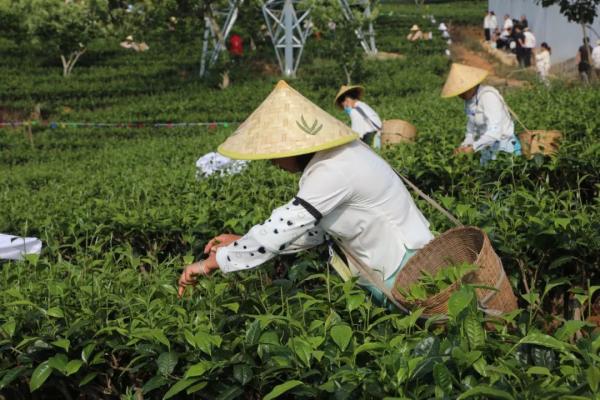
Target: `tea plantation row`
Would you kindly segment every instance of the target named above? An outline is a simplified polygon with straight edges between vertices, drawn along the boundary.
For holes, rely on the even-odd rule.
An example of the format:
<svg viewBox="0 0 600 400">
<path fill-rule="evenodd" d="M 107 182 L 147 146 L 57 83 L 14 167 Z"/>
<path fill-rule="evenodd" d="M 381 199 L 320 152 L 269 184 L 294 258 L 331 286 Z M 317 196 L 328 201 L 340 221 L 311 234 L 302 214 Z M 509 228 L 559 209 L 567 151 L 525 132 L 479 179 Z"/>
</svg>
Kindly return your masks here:
<svg viewBox="0 0 600 400">
<path fill-rule="evenodd" d="M 298 179 L 263 162 L 252 162 L 247 170 L 237 176 L 195 180 L 194 160 L 213 149 L 236 128 L 64 128 L 34 127 L 34 149 L 19 130 L 0 129 L 0 232 L 39 236 L 46 246 L 41 256 L 0 265 L 0 393 L 7 399 L 44 398 L 248 398 L 420 398 L 577 399 L 598 398 L 600 375 L 600 339 L 590 323 L 573 319 L 573 309 L 580 309 L 583 321 L 593 313 L 591 295 L 598 280 L 600 253 L 600 121 L 596 116 L 600 103 L 597 87 L 585 88 L 556 82 L 550 89 L 538 86 L 504 91 L 507 101 L 530 129 L 560 129 L 566 137 L 556 158 L 502 158 L 484 168 L 471 156 L 452 156 L 452 150 L 462 138 L 465 118 L 460 101 L 438 98 L 450 62 L 443 56 L 444 42 L 409 44 L 401 39 L 418 15 L 406 15 L 408 8 L 381 17 L 380 48 L 405 54 L 405 60 L 368 61 L 360 78 L 367 88 L 367 100 L 383 117 L 411 120 L 419 130 L 417 143 L 384 150 L 386 159 L 453 212 L 463 223 L 484 227 L 503 261 L 523 308 L 493 330 L 484 331 L 485 317 L 476 310 L 471 292 L 465 289 L 451 309 L 451 321 L 444 327 L 418 321 L 419 312 L 406 317 L 377 307 L 353 282 L 343 283 L 327 265 L 324 249 L 283 259 L 256 270 L 202 280 L 189 297 L 178 299 L 174 287 L 181 267 L 199 256 L 206 240 L 223 231 L 242 233 L 294 194 Z M 6 58 L 0 66 L 0 104 L 12 114 L 28 113 L 37 102 L 49 120 L 105 122 L 242 121 L 269 92 L 278 78 L 258 73 L 262 64 L 249 60 L 231 73 L 233 85 L 224 92 L 194 77 L 199 45 L 155 42 L 147 54 L 130 54 L 113 43 L 96 43 L 69 79 L 63 79 L 54 60 L 38 59 L 4 41 Z M 344 78 L 335 61 L 327 58 L 321 43 L 314 41 L 305 54 L 299 77 L 290 83 L 319 105 L 343 119 L 331 100 Z M 419 201 L 437 233 L 451 227 L 441 214 Z"/>
</svg>

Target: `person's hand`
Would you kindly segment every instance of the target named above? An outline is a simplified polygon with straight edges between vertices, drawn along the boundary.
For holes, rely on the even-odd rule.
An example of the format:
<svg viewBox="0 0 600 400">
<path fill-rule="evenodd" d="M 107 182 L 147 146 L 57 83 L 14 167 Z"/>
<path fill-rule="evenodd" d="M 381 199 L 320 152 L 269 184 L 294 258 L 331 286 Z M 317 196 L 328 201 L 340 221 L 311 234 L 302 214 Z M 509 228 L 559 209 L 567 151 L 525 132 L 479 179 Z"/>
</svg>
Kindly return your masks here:
<svg viewBox="0 0 600 400">
<path fill-rule="evenodd" d="M 206 259 L 189 265 L 184 268 L 178 283 L 178 296 L 182 297 L 186 287 L 197 283 L 197 276 L 208 276 L 215 270 L 219 268 L 219 266 L 216 260 L 216 252 L 211 252 L 209 257 Z"/>
<path fill-rule="evenodd" d="M 208 242 L 204 249 L 204 254 L 215 253 L 218 248 L 221 247 L 226 246 L 241 238 L 241 236 L 232 234 L 221 234 Z"/>
<path fill-rule="evenodd" d="M 453 153 L 456 155 L 458 154 L 462 154 L 473 153 L 473 147 L 469 145 L 470 146 L 461 146 L 455 149 Z"/>
</svg>

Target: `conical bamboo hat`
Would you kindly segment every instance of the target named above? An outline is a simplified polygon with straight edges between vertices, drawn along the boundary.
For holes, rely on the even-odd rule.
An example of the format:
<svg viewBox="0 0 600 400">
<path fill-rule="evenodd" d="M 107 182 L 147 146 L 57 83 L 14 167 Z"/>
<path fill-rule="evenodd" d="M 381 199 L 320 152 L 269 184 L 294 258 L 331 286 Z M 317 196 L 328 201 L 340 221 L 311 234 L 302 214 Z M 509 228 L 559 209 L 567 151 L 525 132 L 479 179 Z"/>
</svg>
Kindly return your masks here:
<svg viewBox="0 0 600 400">
<path fill-rule="evenodd" d="M 226 141 L 219 146 L 218 152 L 230 158 L 247 160 L 272 159 L 300 155 L 333 148 L 356 140 L 359 136 L 346 125 L 323 110 L 292 88 L 285 81 L 280 81 L 269 95 L 262 103 Z"/>
<path fill-rule="evenodd" d="M 457 63 L 453 63 L 449 74 L 441 93 L 441 97 L 446 98 L 457 96 L 474 87 L 483 81 L 489 73 L 486 70 Z"/>
<path fill-rule="evenodd" d="M 365 91 L 364 87 L 363 87 L 359 85 L 342 85 L 339 90 L 335 98 L 334 103 L 340 108 L 342 108 L 340 101 L 341 97 L 351 91 L 357 91 L 357 99 L 359 99 L 363 97 Z"/>
<path fill-rule="evenodd" d="M 421 29 L 418 26 L 418 24 L 417 26 L 416 24 L 412 26 L 410 30 L 411 31 L 417 31 Z"/>
</svg>

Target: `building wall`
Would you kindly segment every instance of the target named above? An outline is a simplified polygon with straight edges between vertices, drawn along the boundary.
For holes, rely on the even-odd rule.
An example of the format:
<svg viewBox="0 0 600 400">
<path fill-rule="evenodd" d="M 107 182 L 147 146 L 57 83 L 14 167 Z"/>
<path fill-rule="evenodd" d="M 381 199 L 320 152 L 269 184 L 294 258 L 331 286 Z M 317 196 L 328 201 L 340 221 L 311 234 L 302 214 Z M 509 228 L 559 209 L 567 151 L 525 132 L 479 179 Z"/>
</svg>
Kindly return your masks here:
<svg viewBox="0 0 600 400">
<path fill-rule="evenodd" d="M 495 11 L 500 27 L 504 20 L 504 15 L 509 14 L 514 19 L 518 19 L 522 14 L 526 15 L 531 30 L 536 37 L 538 47 L 543 42 L 547 42 L 552 49 L 551 59 L 553 64 L 561 63 L 576 56 L 577 50 L 582 43 L 583 35 L 582 29 L 580 25 L 575 23 L 571 23 L 561 14 L 558 6 L 553 6 L 545 8 L 537 4 L 535 0 L 489 0 L 489 10 Z M 596 46 L 596 42 L 600 37 L 600 17 L 597 17 L 592 27 L 595 32 L 588 30 L 588 34 L 591 46 Z"/>
</svg>

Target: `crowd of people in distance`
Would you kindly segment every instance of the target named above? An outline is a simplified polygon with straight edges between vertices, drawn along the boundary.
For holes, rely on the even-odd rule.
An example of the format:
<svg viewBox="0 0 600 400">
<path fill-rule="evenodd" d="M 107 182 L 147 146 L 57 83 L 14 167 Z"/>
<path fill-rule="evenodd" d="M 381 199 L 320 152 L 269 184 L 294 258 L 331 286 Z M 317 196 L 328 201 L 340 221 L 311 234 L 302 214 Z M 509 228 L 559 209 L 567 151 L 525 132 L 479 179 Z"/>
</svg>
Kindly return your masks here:
<svg viewBox="0 0 600 400">
<path fill-rule="evenodd" d="M 521 68 L 529 68 L 535 63 L 536 70 L 541 81 L 547 84 L 551 65 L 551 56 L 552 50 L 548 43 L 544 42 L 538 47 L 536 38 L 529 24 L 527 17 L 523 14 L 519 19 L 515 19 L 506 13 L 501 27 L 494 11 L 488 11 L 485 16 L 483 24 L 485 41 L 495 48 L 514 53 Z M 600 39 L 593 49 L 587 37 L 577 51 L 575 60 L 581 80 L 586 84 L 593 78 L 600 79 Z"/>
</svg>

